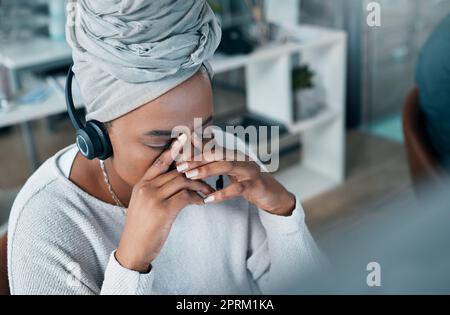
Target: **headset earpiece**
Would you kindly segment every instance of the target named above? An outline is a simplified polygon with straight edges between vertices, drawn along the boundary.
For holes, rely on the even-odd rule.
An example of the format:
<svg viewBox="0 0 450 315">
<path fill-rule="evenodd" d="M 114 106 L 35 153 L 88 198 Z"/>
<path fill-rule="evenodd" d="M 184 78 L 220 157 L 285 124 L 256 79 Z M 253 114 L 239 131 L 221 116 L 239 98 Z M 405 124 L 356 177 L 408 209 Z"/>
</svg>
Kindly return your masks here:
<svg viewBox="0 0 450 315">
<path fill-rule="evenodd" d="M 76 132 L 76 143 L 78 147 L 80 153 L 86 158 L 90 160 L 94 158 L 95 158 L 97 152 L 96 148 L 97 148 L 99 143 L 95 143 L 95 140 L 97 137 L 94 130 L 91 128 L 84 128 L 82 129 L 78 129 Z"/>
<path fill-rule="evenodd" d="M 97 147 L 102 149 L 97 151 L 96 153 L 96 157 L 102 160 L 104 160 L 108 158 L 112 155 L 112 147 L 108 133 L 104 126 L 105 125 L 100 122 L 95 120 L 91 120 L 87 122 L 86 127 L 90 126 L 90 128 L 94 129 L 97 134 L 97 138 L 100 143 Z"/>
<path fill-rule="evenodd" d="M 72 81 L 74 74 L 71 67 L 67 76 L 65 94 L 68 113 L 71 121 L 76 130 L 76 144 L 81 154 L 88 159 L 93 160 L 91 159 L 97 158 L 104 160 L 108 158 L 112 155 L 112 146 L 107 131 L 104 127 L 103 124 L 95 120 L 88 121 L 84 127 L 80 120 L 76 115 L 76 112 L 73 101 L 72 94 Z"/>
</svg>

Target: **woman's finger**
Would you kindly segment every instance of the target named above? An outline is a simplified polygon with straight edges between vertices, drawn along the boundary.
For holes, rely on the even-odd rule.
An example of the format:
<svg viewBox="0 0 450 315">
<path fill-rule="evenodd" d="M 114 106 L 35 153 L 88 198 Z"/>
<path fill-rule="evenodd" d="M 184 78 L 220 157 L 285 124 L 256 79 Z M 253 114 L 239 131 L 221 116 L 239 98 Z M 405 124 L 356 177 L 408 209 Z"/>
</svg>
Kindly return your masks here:
<svg viewBox="0 0 450 315">
<path fill-rule="evenodd" d="M 228 161 L 233 162 L 235 161 L 240 162 L 251 161 L 251 159 L 240 151 L 226 150 L 222 148 L 219 148 L 211 152 L 205 152 L 199 155 L 193 157 L 190 161 L 186 160 L 181 162 L 177 164 L 177 170 L 184 173 L 188 171 L 210 163 L 220 161 Z"/>
<path fill-rule="evenodd" d="M 221 190 L 211 194 L 204 199 L 204 203 L 220 202 L 242 196 L 249 185 L 250 181 L 240 181 L 242 182 L 237 182 L 233 183 Z"/>
<path fill-rule="evenodd" d="M 208 177 L 221 175 L 225 175 L 236 176 L 243 180 L 247 180 L 252 178 L 259 173 L 259 169 L 256 163 L 252 162 L 241 162 L 220 161 L 216 162 L 212 162 L 208 164 L 195 168 L 185 172 L 186 177 L 192 179 L 204 179 Z"/>
<path fill-rule="evenodd" d="M 180 174 L 177 170 L 173 170 L 166 173 L 164 173 L 158 176 L 152 180 L 152 182 L 156 187 L 160 187 L 167 183 L 175 178 L 180 176 Z"/>
<path fill-rule="evenodd" d="M 182 190 L 177 193 L 166 201 L 167 207 L 169 209 L 173 209 L 177 211 L 178 211 L 184 208 L 189 205 L 194 204 L 199 205 L 203 204 L 203 198 L 195 192 L 187 190 Z"/>
<path fill-rule="evenodd" d="M 158 194 L 161 199 L 167 199 L 171 197 L 177 193 L 182 190 L 187 190 L 195 192 L 200 192 L 205 196 L 210 194 L 215 191 L 207 184 L 201 181 L 188 179 L 183 176 L 178 175 L 177 177 L 168 182 L 164 185 L 160 187 Z"/>
<path fill-rule="evenodd" d="M 164 173 L 166 173 L 169 168 L 179 154 L 180 151 L 185 143 L 187 139 L 186 134 L 183 134 L 176 139 L 171 146 L 171 148 L 163 152 L 154 162 L 146 172 L 142 178 L 142 180 L 151 180 Z"/>
</svg>

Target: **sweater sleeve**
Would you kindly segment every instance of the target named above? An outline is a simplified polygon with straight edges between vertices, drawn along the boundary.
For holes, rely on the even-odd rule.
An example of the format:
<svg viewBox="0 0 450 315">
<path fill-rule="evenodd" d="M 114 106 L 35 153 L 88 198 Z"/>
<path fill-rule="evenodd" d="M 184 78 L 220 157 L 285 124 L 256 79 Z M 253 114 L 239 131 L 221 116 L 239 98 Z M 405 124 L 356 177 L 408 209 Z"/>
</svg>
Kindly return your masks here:
<svg viewBox="0 0 450 315">
<path fill-rule="evenodd" d="M 154 276 L 154 270 L 146 274 L 124 268 L 115 258 L 115 250 L 110 256 L 108 265 L 105 272 L 105 276 L 101 291 L 101 294 L 106 295 L 127 295 L 148 294 L 152 294 L 148 290 L 152 287 Z"/>
<path fill-rule="evenodd" d="M 304 220 L 305 217 L 303 209 L 297 197 L 296 207 L 291 216 L 287 217 L 273 215 L 250 204 L 250 216 L 251 234 L 250 239 L 253 239 L 253 248 L 247 262 L 247 266 L 255 281 L 260 292 L 264 294 L 274 294 L 283 292 L 292 293 L 303 278 L 307 277 L 313 272 L 318 270 L 325 265 L 326 259 L 318 248 L 307 227 Z M 262 226 L 262 231 L 256 227 Z"/>
<path fill-rule="evenodd" d="M 142 274 L 122 267 L 115 258 L 114 251 L 109 255 L 109 260 L 105 261 L 92 251 L 93 239 L 102 239 L 101 235 L 94 235 L 96 227 L 90 218 L 83 216 L 69 215 L 57 206 L 52 207 L 52 203 L 43 204 L 39 197 L 24 206 L 19 215 L 10 225 L 8 244 L 8 268 L 11 293 L 20 295 L 37 294 L 75 295 L 120 294 L 126 295 L 143 294 L 150 294 L 154 273 Z M 74 244 L 85 244 L 85 246 L 74 246 Z M 106 270 L 103 269 L 106 264 Z"/>
</svg>

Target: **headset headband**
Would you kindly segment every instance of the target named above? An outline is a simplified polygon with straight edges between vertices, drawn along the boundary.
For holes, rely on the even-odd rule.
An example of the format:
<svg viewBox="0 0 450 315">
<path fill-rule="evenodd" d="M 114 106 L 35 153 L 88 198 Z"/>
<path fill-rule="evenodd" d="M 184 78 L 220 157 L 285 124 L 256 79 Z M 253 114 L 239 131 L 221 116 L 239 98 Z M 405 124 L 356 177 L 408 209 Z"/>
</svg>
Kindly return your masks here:
<svg viewBox="0 0 450 315">
<path fill-rule="evenodd" d="M 67 75 L 66 83 L 65 88 L 65 97 L 69 116 L 72 123 L 75 127 L 78 130 L 83 128 L 82 122 L 80 120 L 77 116 L 76 114 L 76 110 L 74 105 L 72 93 L 72 82 L 74 74 L 74 73 L 71 66 Z"/>
</svg>

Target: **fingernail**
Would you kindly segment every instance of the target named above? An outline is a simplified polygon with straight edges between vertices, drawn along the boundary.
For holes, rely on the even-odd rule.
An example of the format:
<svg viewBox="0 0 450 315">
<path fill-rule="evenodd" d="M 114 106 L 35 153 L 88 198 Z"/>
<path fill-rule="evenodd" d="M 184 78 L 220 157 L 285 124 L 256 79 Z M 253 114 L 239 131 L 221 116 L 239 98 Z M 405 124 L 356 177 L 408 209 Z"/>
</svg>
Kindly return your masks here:
<svg viewBox="0 0 450 315">
<path fill-rule="evenodd" d="M 211 195 L 204 199 L 204 203 L 210 203 L 214 201 L 215 200 L 215 196 Z"/>
<path fill-rule="evenodd" d="M 207 195 L 208 197 L 208 193 L 202 192 L 203 191 L 198 191 L 197 194 L 204 199 Z"/>
<path fill-rule="evenodd" d="M 196 169 L 185 173 L 186 177 L 188 178 L 192 178 L 198 176 L 199 172 L 197 169 Z"/>
<path fill-rule="evenodd" d="M 183 163 L 179 165 L 177 165 L 177 168 L 178 172 L 182 172 L 188 169 L 188 165 L 187 163 Z"/>
</svg>

